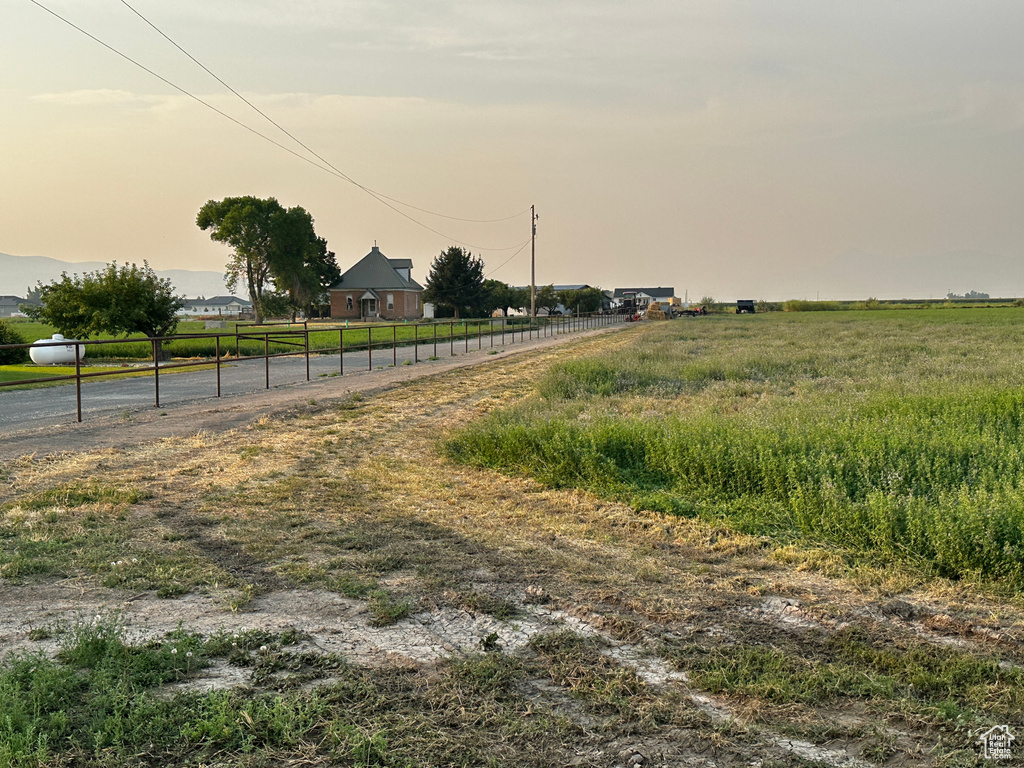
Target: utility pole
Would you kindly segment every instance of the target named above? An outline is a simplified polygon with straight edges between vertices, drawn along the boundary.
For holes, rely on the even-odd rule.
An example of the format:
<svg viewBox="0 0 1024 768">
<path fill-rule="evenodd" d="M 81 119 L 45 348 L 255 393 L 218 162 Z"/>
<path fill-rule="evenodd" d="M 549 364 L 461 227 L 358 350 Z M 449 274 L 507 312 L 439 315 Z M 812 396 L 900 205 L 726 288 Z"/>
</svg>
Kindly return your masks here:
<svg viewBox="0 0 1024 768">
<path fill-rule="evenodd" d="M 531 204 L 531 298 L 531 318 L 536 318 L 536 306 L 535 302 L 536 296 L 535 269 L 535 251 L 536 223 L 537 217 L 535 213 L 535 206 Z"/>
</svg>

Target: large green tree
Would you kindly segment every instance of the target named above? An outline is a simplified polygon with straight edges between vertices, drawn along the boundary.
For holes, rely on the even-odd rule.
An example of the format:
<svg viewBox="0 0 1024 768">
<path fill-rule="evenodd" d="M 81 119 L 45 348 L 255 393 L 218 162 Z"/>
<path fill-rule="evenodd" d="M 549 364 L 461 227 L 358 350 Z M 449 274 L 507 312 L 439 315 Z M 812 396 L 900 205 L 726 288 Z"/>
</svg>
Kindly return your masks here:
<svg viewBox="0 0 1024 768">
<path fill-rule="evenodd" d="M 452 309 L 455 319 L 465 315 L 467 310 L 481 305 L 484 294 L 484 266 L 482 260 L 459 246 L 450 246 L 436 258 L 431 266 L 422 300 Z"/>
<path fill-rule="evenodd" d="M 257 322 L 261 322 L 266 315 L 266 309 L 280 302 L 268 300 L 272 294 L 287 295 L 288 306 L 293 309 L 308 309 L 322 300 L 322 295 L 340 276 L 333 253 L 329 251 L 325 240 L 316 235 L 312 216 L 300 206 L 285 209 L 275 198 L 227 197 L 219 201 L 209 200 L 198 212 L 196 223 L 201 229 L 210 231 L 211 239 L 229 245 L 233 251 L 226 268 L 225 278 L 230 291 L 243 282 L 253 304 Z"/>
<path fill-rule="evenodd" d="M 584 313 L 597 312 L 601 310 L 605 297 L 600 288 L 589 287 L 580 289 L 568 289 L 558 293 L 560 302 L 568 311 Z"/>
<path fill-rule="evenodd" d="M 145 261 L 141 267 L 135 264 L 119 266 L 114 262 L 96 272 L 70 275 L 62 272 L 61 279 L 46 285 L 38 283 L 40 306 L 25 306 L 27 314 L 50 324 L 67 337 L 86 339 L 95 334 L 128 335 L 140 333 L 151 338 L 173 334 L 178 322 L 177 312 L 186 304 L 183 298 L 176 295 L 170 280 L 157 276 Z"/>
</svg>

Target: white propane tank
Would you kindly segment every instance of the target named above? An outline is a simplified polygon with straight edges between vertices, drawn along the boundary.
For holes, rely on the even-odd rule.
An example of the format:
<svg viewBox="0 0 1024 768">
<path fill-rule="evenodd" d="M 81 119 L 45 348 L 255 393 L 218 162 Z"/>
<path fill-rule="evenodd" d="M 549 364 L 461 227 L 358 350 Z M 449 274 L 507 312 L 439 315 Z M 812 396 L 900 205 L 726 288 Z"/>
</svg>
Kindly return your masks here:
<svg viewBox="0 0 1024 768">
<path fill-rule="evenodd" d="M 86 354 L 84 345 L 74 343 L 77 340 L 66 340 L 72 342 L 64 345 L 50 344 L 59 341 L 66 341 L 62 334 L 54 334 L 51 339 L 42 339 L 35 341 L 29 351 L 30 357 L 33 362 L 40 365 L 75 364 L 75 350 L 77 345 L 79 360 L 84 360 Z"/>
</svg>

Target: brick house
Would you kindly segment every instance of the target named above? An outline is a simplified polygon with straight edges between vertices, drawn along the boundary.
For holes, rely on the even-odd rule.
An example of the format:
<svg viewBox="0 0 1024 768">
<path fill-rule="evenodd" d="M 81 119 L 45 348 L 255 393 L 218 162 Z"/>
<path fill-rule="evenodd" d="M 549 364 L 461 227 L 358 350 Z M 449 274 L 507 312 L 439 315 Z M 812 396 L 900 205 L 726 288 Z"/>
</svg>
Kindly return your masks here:
<svg viewBox="0 0 1024 768">
<path fill-rule="evenodd" d="M 388 259 L 375 244 L 371 251 L 342 275 L 340 280 L 329 289 L 331 304 L 331 317 L 342 319 L 367 319 L 376 318 L 392 320 L 419 319 L 424 315 L 421 295 L 424 289 L 411 277 L 412 259 Z"/>
</svg>

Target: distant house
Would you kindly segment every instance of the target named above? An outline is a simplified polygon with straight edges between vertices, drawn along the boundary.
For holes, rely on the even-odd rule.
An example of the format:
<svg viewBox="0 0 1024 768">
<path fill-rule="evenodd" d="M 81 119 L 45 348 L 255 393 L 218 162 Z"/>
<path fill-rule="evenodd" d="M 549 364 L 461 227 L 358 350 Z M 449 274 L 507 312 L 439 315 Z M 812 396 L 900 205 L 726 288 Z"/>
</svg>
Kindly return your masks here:
<svg viewBox="0 0 1024 768">
<path fill-rule="evenodd" d="M 27 304 L 39 305 L 39 302 L 25 299 L 11 295 L 0 295 L 0 318 L 19 317 L 25 317 L 25 315 L 20 309 L 20 305 Z"/>
<path fill-rule="evenodd" d="M 239 315 L 252 312 L 253 306 L 250 301 L 232 296 L 217 296 L 208 299 L 202 298 L 187 299 L 184 307 L 180 310 L 179 314 L 192 317 L 235 315 Z"/>
<path fill-rule="evenodd" d="M 368 254 L 342 274 L 341 278 L 330 290 L 332 318 L 353 319 L 418 319 L 423 317 L 422 288 L 411 276 L 412 259 L 388 259 L 375 244 Z"/>
<path fill-rule="evenodd" d="M 655 302 L 662 302 L 672 304 L 677 303 L 673 287 L 659 287 L 655 288 L 616 288 L 611 296 L 612 308 L 622 307 L 625 299 L 634 299 L 636 309 L 643 309 Z"/>
<path fill-rule="evenodd" d="M 592 288 L 587 284 L 560 284 L 551 286 L 556 294 L 564 291 L 573 290 L 582 290 Z M 568 314 L 572 314 L 572 308 L 567 308 L 560 303 L 555 306 L 550 314 L 561 315 Z M 528 315 L 530 310 L 529 304 L 526 307 L 516 308 L 511 311 L 511 315 Z M 549 313 L 547 308 L 536 307 L 537 316 L 547 316 Z M 529 294 L 530 286 L 516 286 L 516 290 L 523 290 L 527 291 L 527 297 Z M 538 291 L 544 286 L 537 286 Z"/>
</svg>

